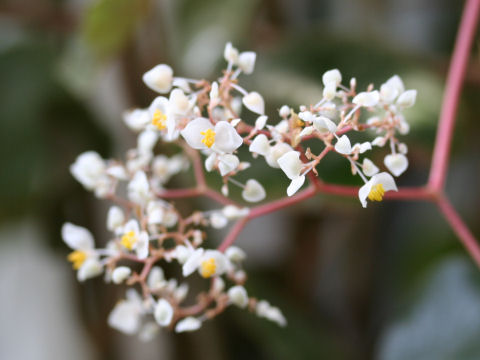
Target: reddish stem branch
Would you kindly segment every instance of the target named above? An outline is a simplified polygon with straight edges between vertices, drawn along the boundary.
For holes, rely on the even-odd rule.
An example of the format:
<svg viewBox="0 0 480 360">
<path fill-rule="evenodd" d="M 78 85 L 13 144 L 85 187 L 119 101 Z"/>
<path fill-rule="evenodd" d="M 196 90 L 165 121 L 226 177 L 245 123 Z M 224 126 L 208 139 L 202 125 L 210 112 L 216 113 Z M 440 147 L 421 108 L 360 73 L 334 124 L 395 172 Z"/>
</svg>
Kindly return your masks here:
<svg viewBox="0 0 480 360">
<path fill-rule="evenodd" d="M 230 231 L 218 248 L 219 251 L 223 252 L 231 245 L 232 245 L 247 223 L 249 219 L 250 218 L 243 218 L 235 223 L 235 224 L 230 230 Z"/>
<path fill-rule="evenodd" d="M 455 44 L 454 51 L 450 65 L 442 106 L 440 118 L 438 127 L 429 180 L 429 185 L 434 189 L 439 190 L 444 188 L 445 179 L 448 166 L 450 148 L 462 84 L 464 79 L 477 24 L 480 7 L 480 0 L 467 0 L 465 6 Z"/>
<path fill-rule="evenodd" d="M 441 196 L 437 198 L 437 205 L 463 245 L 472 258 L 480 268 L 480 248 L 475 238 L 453 207 L 449 201 L 445 196 Z"/>
</svg>

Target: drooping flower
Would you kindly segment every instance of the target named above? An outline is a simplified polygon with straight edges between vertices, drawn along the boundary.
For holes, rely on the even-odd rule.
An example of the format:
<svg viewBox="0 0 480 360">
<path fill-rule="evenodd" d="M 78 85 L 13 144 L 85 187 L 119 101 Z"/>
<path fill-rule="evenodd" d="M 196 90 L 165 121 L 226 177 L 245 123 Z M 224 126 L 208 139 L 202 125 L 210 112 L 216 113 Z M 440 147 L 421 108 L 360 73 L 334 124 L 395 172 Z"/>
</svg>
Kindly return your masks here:
<svg viewBox="0 0 480 360">
<path fill-rule="evenodd" d="M 367 198 L 371 201 L 382 201 L 384 196 L 385 192 L 393 190 L 394 191 L 398 191 L 397 187 L 393 178 L 391 175 L 385 172 L 382 172 L 371 177 L 371 179 L 359 189 L 358 195 L 361 203 L 364 208 L 367 207 Z"/>
</svg>

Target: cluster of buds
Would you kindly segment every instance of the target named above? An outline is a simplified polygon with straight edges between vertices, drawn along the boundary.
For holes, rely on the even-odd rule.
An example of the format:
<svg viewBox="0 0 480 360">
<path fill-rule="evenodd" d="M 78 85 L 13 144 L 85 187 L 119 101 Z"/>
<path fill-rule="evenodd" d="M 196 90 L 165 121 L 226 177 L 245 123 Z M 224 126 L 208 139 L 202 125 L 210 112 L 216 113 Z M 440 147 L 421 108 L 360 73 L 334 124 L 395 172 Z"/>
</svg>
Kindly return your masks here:
<svg viewBox="0 0 480 360">
<path fill-rule="evenodd" d="M 206 228 L 225 228 L 230 221 L 247 218 L 250 212 L 249 207 L 235 203 L 229 197 L 230 185 L 240 186 L 242 198 L 249 204 L 265 200 L 266 190 L 256 179 L 252 178 L 243 183 L 234 177 L 249 168 L 250 163 L 239 159 L 239 148 L 247 146 L 253 160 L 262 155 L 268 166 L 282 170 L 291 181 L 286 193 L 290 197 L 304 184 L 306 175 L 314 179 L 318 175 L 316 167 L 330 150 L 347 159 L 353 174 L 359 174 L 365 183 L 359 190 L 359 197 L 364 208 L 368 200 L 381 201 L 385 191 L 397 189 L 393 177 L 387 172 L 379 172 L 379 168 L 366 157 L 360 164 L 359 157 L 374 146 L 390 145 L 391 153 L 385 157 L 384 164 L 391 174 L 398 177 L 408 166 L 406 145 L 398 141 L 396 133 L 405 134 L 410 129 L 401 112 L 415 103 L 416 90 L 407 90 L 398 76 L 391 77 L 378 91 L 369 86 L 365 92 L 356 93 L 356 79 L 351 79 L 349 89 L 341 84 L 341 73 L 337 70 L 327 71 L 323 77 L 323 98 L 315 105 L 301 106 L 298 112 L 286 105 L 280 107 L 278 121 L 270 121 L 266 115 L 264 99 L 258 92 L 246 90 L 238 85 L 238 76 L 253 73 L 256 57 L 254 52 L 240 52 L 228 43 L 223 54 L 228 64 L 221 77 L 212 82 L 174 76 L 172 68 L 164 64 L 158 65 L 144 74 L 143 81 L 148 87 L 161 95 L 154 99 L 148 108 L 128 111 L 124 116 L 125 125 L 138 134 L 137 147 L 128 151 L 125 160 L 105 160 L 94 151 L 82 153 L 70 167 L 72 175 L 88 190 L 92 191 L 96 196 L 113 202 L 106 217 L 106 225 L 112 236 L 104 248 L 96 248 L 92 234 L 85 228 L 68 223 L 62 227 L 62 238 L 73 251 L 68 257 L 81 281 L 103 274 L 107 282 L 130 285 L 125 299 L 116 304 L 108 318 L 109 325 L 127 334 L 139 334 L 141 339 L 148 340 L 162 327 L 179 332 L 198 330 L 203 322 L 220 314 L 230 305 L 249 310 L 282 326 L 286 326 L 286 319 L 278 308 L 249 295 L 245 286 L 247 276 L 242 264 L 246 257 L 245 252 L 229 241 L 214 249 L 205 248 Z M 222 205 L 219 209 L 182 214 L 169 199 L 205 194 Z M 198 185 L 191 189 L 173 189 L 168 186 L 171 177 L 192 168 Z M 374 140 L 351 145 L 347 132 L 374 130 L 377 135 Z M 195 276 L 208 280 L 204 291 L 192 296 L 187 280 Z M 207 186 L 203 170 L 220 174 L 223 186 L 217 191 Z M 323 143 L 323 150 L 316 156 L 310 148 L 303 150 L 302 141 L 317 139 Z M 181 151 L 170 157 L 158 153 L 158 142 L 169 143 Z M 247 109 L 257 117 L 252 125 L 240 117 L 243 108 Z M 362 123 L 362 110 L 375 113 Z"/>
</svg>

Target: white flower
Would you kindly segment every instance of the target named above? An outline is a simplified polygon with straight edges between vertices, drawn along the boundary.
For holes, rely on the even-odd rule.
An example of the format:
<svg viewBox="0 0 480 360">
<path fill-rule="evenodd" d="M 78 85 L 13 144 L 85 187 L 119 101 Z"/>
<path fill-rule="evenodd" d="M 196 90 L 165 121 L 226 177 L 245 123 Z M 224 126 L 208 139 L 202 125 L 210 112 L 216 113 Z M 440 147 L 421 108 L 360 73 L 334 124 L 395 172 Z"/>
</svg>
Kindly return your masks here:
<svg viewBox="0 0 480 360">
<path fill-rule="evenodd" d="M 257 303 L 256 310 L 256 312 L 257 316 L 265 318 L 278 324 L 278 325 L 283 327 L 287 325 L 287 322 L 285 318 L 281 312 L 278 308 L 270 305 L 267 301 L 263 300 L 262 300 Z"/>
<path fill-rule="evenodd" d="M 258 92 L 250 92 L 242 98 L 242 101 L 245 106 L 246 107 L 251 111 L 260 115 L 263 115 L 265 106 L 263 98 Z"/>
<path fill-rule="evenodd" d="M 249 212 L 249 207 L 239 208 L 233 205 L 226 205 L 222 210 L 223 215 L 228 219 L 230 220 L 248 216 Z"/>
<path fill-rule="evenodd" d="M 373 146 L 377 146 L 382 147 L 386 144 L 386 138 L 381 136 L 379 136 L 375 138 L 371 143 Z"/>
<path fill-rule="evenodd" d="M 257 153 L 263 156 L 267 156 L 270 151 L 271 146 L 270 145 L 267 136 L 263 134 L 260 134 L 254 138 L 249 147 L 249 151 L 253 153 Z"/>
<path fill-rule="evenodd" d="M 155 306 L 154 311 L 154 317 L 156 321 L 160 326 L 164 327 L 169 326 L 173 318 L 174 311 L 172 306 L 171 305 L 168 301 L 163 298 L 159 300 Z"/>
<path fill-rule="evenodd" d="M 218 158 L 218 167 L 220 171 L 221 176 L 223 176 L 235 170 L 236 170 L 240 163 L 240 162 L 237 156 L 230 154 L 223 154 L 225 155 L 220 155 L 216 158 Z"/>
<path fill-rule="evenodd" d="M 335 145 L 335 149 L 338 153 L 346 155 L 351 154 L 352 150 L 351 144 L 349 138 L 346 136 L 348 135 L 342 135 L 338 140 L 336 144 Z"/>
<path fill-rule="evenodd" d="M 230 246 L 230 247 L 226 249 L 225 254 L 229 260 L 235 263 L 239 263 L 243 262 L 246 258 L 246 254 L 243 250 L 236 246 Z"/>
<path fill-rule="evenodd" d="M 174 114 L 181 115 L 185 115 L 191 110 L 193 103 L 190 102 L 189 99 L 184 93 L 181 89 L 174 89 L 171 93 L 169 99 L 169 105 L 171 110 Z"/>
<path fill-rule="evenodd" d="M 379 101 L 380 97 L 379 93 L 376 89 L 375 91 L 367 92 L 362 92 L 357 95 L 353 98 L 352 103 L 359 106 L 367 107 L 371 107 L 377 105 Z"/>
<path fill-rule="evenodd" d="M 148 181 L 146 174 L 142 171 L 137 171 L 132 179 L 129 183 L 127 188 L 128 196 L 131 201 L 143 206 L 145 206 L 148 202 L 151 197 L 150 187 Z"/>
<path fill-rule="evenodd" d="M 399 176 L 408 168 L 408 161 L 407 157 L 403 154 L 399 153 L 395 154 L 391 154 L 387 155 L 384 159 L 384 163 L 387 168 L 393 175 L 398 177 Z"/>
<path fill-rule="evenodd" d="M 161 289 L 167 285 L 167 282 L 165 281 L 163 269 L 162 268 L 158 266 L 153 266 L 147 278 L 147 284 L 149 288 L 152 291 L 156 291 Z"/>
<path fill-rule="evenodd" d="M 331 100 L 335 97 L 337 85 L 333 82 L 329 82 L 324 86 L 323 93 L 323 97 L 327 100 Z"/>
<path fill-rule="evenodd" d="M 378 173 L 379 169 L 370 159 L 366 158 L 364 158 L 362 165 L 362 170 L 365 175 L 369 177 L 370 177 Z"/>
<path fill-rule="evenodd" d="M 128 267 L 124 266 L 120 266 L 116 268 L 115 269 L 112 274 L 112 279 L 115 284 L 119 284 L 121 283 L 130 276 L 131 272 L 131 269 Z"/>
<path fill-rule="evenodd" d="M 256 53 L 251 51 L 246 51 L 248 52 L 243 52 L 239 54 L 238 61 L 238 66 L 245 74 L 249 74 L 253 73 L 255 64 L 256 57 Z"/>
<path fill-rule="evenodd" d="M 236 64 L 238 61 L 239 54 L 237 49 L 233 47 L 231 42 L 228 42 L 225 47 L 224 53 L 224 57 L 227 62 L 234 64 Z"/>
<path fill-rule="evenodd" d="M 257 180 L 253 179 L 249 179 L 246 183 L 244 188 L 242 192 L 242 198 L 247 201 L 250 202 L 257 202 L 261 201 L 266 198 L 266 193 L 264 188 L 263 187 Z"/>
<path fill-rule="evenodd" d="M 301 175 L 303 176 L 299 176 L 293 179 L 292 180 L 290 184 L 287 188 L 287 195 L 290 196 L 294 195 L 303 185 L 305 181 L 305 175 Z"/>
<path fill-rule="evenodd" d="M 313 125 L 319 132 L 323 133 L 328 132 L 335 133 L 337 129 L 336 125 L 333 121 L 328 118 L 324 116 L 313 117 Z"/>
<path fill-rule="evenodd" d="M 70 171 L 77 181 L 78 181 L 88 190 L 95 190 L 103 180 L 105 177 L 106 166 L 104 161 L 99 154 L 93 151 L 89 151 L 83 153 L 79 155 L 74 163 L 70 167 Z"/>
<path fill-rule="evenodd" d="M 164 216 L 165 211 L 164 206 L 165 206 L 162 202 L 158 201 L 150 201 L 147 206 L 147 210 L 148 224 L 162 224 Z"/>
<path fill-rule="evenodd" d="M 201 150 L 210 148 L 216 152 L 225 153 L 231 153 L 243 144 L 243 140 L 232 125 L 225 121 L 218 122 L 215 126 L 206 118 L 197 118 L 189 123 L 181 133 L 181 134 L 192 148 Z"/>
<path fill-rule="evenodd" d="M 221 213 L 222 212 L 216 211 L 212 213 L 210 217 L 210 223 L 212 227 L 217 229 L 224 228 L 228 223 L 228 219 Z"/>
<path fill-rule="evenodd" d="M 286 143 L 282 142 L 280 142 L 270 148 L 270 151 L 265 158 L 269 166 L 273 167 L 274 168 L 279 168 L 278 160 L 281 156 L 290 151 L 293 151 L 292 147 Z"/>
<path fill-rule="evenodd" d="M 82 281 L 97 276 L 103 271 L 103 267 L 98 259 L 98 255 L 95 251 L 94 246 L 94 240 L 90 231 L 85 228 L 68 223 L 65 223 L 62 227 L 61 233 L 64 241 L 73 251 L 68 255 L 68 259 L 72 264 L 74 269 L 77 270 L 77 280 Z"/>
<path fill-rule="evenodd" d="M 124 234 L 121 238 L 121 245 L 128 250 L 135 250 L 136 254 L 139 259 L 144 259 L 148 257 L 149 243 L 149 238 L 148 233 L 144 231 L 140 231 L 138 222 L 134 219 L 130 219 L 125 225 L 123 230 Z"/>
<path fill-rule="evenodd" d="M 173 71 L 170 66 L 164 64 L 160 64 L 148 71 L 143 75 L 143 80 L 146 85 L 151 89 L 159 93 L 168 93 L 171 89 L 173 77 Z"/>
<path fill-rule="evenodd" d="M 385 192 L 391 190 L 398 191 L 394 180 L 392 176 L 386 172 L 382 172 L 371 177 L 369 181 L 359 189 L 358 195 L 361 203 L 364 208 L 367 207 L 367 198 L 372 201 L 381 201 L 383 198 Z"/>
<path fill-rule="evenodd" d="M 197 270 L 202 277 L 207 278 L 224 274 L 227 270 L 229 266 L 229 262 L 224 254 L 216 250 L 206 250 L 206 251 L 202 248 L 198 248 L 193 252 L 183 266 L 183 276 L 186 277 L 190 275 Z"/>
<path fill-rule="evenodd" d="M 237 306 L 241 308 L 245 308 L 248 304 L 248 296 L 246 291 L 244 287 L 242 286 L 237 285 L 232 287 L 228 290 L 228 295 L 230 302 Z"/>
<path fill-rule="evenodd" d="M 136 131 L 140 131 L 144 129 L 151 121 L 151 117 L 148 109 L 132 109 L 134 110 L 123 112 L 123 118 L 124 122 L 131 130 Z"/>
<path fill-rule="evenodd" d="M 283 118 L 285 118 L 289 116 L 291 112 L 291 110 L 287 105 L 283 105 L 279 110 L 279 115 Z"/>
<path fill-rule="evenodd" d="M 333 83 L 338 86 L 341 82 L 342 80 L 342 76 L 339 70 L 337 69 L 334 69 L 327 71 L 323 74 L 322 79 L 322 81 L 325 86 L 330 83 Z"/>
<path fill-rule="evenodd" d="M 352 148 L 352 152 L 354 152 L 358 150 L 359 153 L 361 154 L 367 151 L 372 149 L 372 147 L 371 143 L 367 141 L 367 142 L 360 143 L 356 143 Z"/>
<path fill-rule="evenodd" d="M 300 157 L 300 152 L 296 151 L 289 151 L 283 155 L 278 159 L 278 163 L 280 167 L 291 181 L 299 176 L 303 166 L 302 160 L 301 162 Z"/>
<path fill-rule="evenodd" d="M 143 155 L 150 156 L 152 156 L 152 151 L 156 144 L 158 139 L 158 135 L 157 132 L 150 130 L 145 130 L 139 134 L 137 142 L 137 148 L 141 157 Z"/>
<path fill-rule="evenodd" d="M 184 332 L 194 331 L 199 329 L 200 328 L 202 324 L 201 320 L 198 319 L 193 317 L 188 317 L 178 322 L 175 327 L 175 332 L 179 333 Z"/>
<path fill-rule="evenodd" d="M 141 324 L 141 317 L 143 309 L 141 300 L 137 292 L 131 288 L 127 292 L 127 299 L 117 303 L 109 315 L 108 320 L 109 326 L 126 334 L 132 335 L 138 332 Z"/>
<path fill-rule="evenodd" d="M 400 95 L 397 100 L 397 104 L 401 107 L 406 108 L 413 106 L 415 104 L 417 92 L 416 90 L 407 90 Z"/>
<path fill-rule="evenodd" d="M 262 130 L 265 126 L 268 119 L 268 116 L 264 115 L 262 115 L 258 117 L 255 122 L 255 128 L 258 130 Z"/>
<path fill-rule="evenodd" d="M 398 94 L 402 94 L 405 90 L 403 82 L 399 76 L 398 75 L 394 75 L 390 79 L 389 78 L 385 84 L 386 85 L 395 89 L 396 89 L 397 93 Z"/>
</svg>

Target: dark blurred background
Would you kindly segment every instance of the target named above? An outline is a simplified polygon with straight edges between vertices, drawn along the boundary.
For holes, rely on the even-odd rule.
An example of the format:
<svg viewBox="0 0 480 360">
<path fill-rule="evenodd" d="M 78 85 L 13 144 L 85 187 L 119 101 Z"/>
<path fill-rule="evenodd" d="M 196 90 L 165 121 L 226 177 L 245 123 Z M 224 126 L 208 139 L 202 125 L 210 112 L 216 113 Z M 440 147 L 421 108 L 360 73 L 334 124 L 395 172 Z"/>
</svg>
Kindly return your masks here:
<svg viewBox="0 0 480 360">
<path fill-rule="evenodd" d="M 397 181 L 401 185 L 420 185 L 426 182 L 447 69 L 462 8 L 463 1 L 405 0 L 200 0 L 1 0 L 0 7 L 0 359 L 356 359 L 480 359 L 480 274 L 434 206 L 419 202 L 385 202 L 362 209 L 357 199 L 322 196 L 251 223 L 237 243 L 249 254 L 247 291 L 280 307 L 290 322 L 286 330 L 233 307 L 195 333 L 176 335 L 164 332 L 147 345 L 108 328 L 106 316 L 125 290 L 96 279 L 79 285 L 65 257 L 68 250 L 59 237 L 61 224 L 67 220 L 92 229 L 99 245 L 107 241 L 105 222 L 107 203 L 93 198 L 69 174 L 68 167 L 82 151 L 95 150 L 105 157 L 119 157 L 136 142 L 124 125 L 120 116 L 126 108 L 145 106 L 156 96 L 141 82 L 141 75 L 157 63 L 170 63 L 178 75 L 213 79 L 223 67 L 222 53 L 225 42 L 230 40 L 241 50 L 254 50 L 258 53 L 255 75 L 241 79 L 246 87 L 263 93 L 271 119 L 281 104 L 297 105 L 318 102 L 323 71 L 339 67 L 345 79 L 356 75 L 361 88 L 372 82 L 377 86 L 394 74 L 400 74 L 407 88 L 418 88 L 417 104 L 407 114 L 412 130 L 404 139 L 409 148 L 410 169 Z M 447 193 L 475 234 L 480 234 L 478 217 L 480 153 L 478 110 L 480 91 L 480 70 L 477 35 L 461 103 L 450 165 Z M 289 180 L 256 161 L 252 169 L 273 197 L 283 195 Z M 339 183 L 359 184 L 341 160 L 327 158 L 319 170 L 323 179 Z M 372 158 L 379 164 L 386 154 L 380 150 Z M 184 211 L 208 203 L 183 204 Z"/>
</svg>

